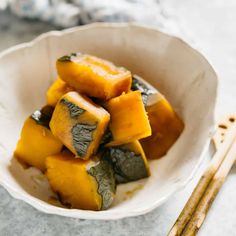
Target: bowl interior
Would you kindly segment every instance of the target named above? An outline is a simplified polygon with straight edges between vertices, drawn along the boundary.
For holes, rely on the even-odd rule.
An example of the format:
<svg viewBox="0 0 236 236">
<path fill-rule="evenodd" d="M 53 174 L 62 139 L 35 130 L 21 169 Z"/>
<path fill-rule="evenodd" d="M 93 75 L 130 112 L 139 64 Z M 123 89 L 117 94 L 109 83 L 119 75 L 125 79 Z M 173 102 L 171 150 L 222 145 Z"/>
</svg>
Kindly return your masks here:
<svg viewBox="0 0 236 236">
<path fill-rule="evenodd" d="M 167 35 L 156 30 L 134 25 L 97 24 L 89 26 L 81 27 L 60 32 L 52 32 L 44 35 L 33 42 L 11 49 L 0 55 L 0 122 L 1 126 L 0 139 L 0 182 L 13 195 L 46 212 L 82 218 L 108 219 L 141 214 L 150 210 L 157 206 L 173 193 L 187 182 L 199 162 L 204 145 L 209 138 L 213 128 L 217 81 L 215 73 L 206 60 L 198 53 L 179 39 Z M 33 168 L 23 169 L 21 165 L 12 159 L 12 154 L 18 140 L 24 119 L 36 109 L 41 107 L 46 103 L 45 94 L 49 86 L 56 76 L 55 62 L 57 58 L 72 52 L 82 52 L 95 55 L 109 60 L 128 69 L 144 78 L 166 96 L 185 123 L 185 129 L 181 136 L 165 157 L 160 160 L 150 162 L 152 176 L 147 179 L 119 186 L 116 200 L 112 208 L 101 212 L 96 212 L 77 210 L 71 210 L 58 207 L 56 202 L 53 202 L 53 195 L 44 176 L 38 171 Z"/>
</svg>

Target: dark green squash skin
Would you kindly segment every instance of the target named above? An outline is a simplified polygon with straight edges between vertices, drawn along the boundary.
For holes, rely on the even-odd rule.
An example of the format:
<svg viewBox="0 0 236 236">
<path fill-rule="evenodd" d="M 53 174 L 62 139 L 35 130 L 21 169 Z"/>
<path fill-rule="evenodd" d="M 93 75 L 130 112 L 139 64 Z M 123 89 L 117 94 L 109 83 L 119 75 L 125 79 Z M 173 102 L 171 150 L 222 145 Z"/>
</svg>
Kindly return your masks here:
<svg viewBox="0 0 236 236">
<path fill-rule="evenodd" d="M 77 123 L 72 127 L 71 132 L 73 143 L 73 145 L 79 157 L 82 159 L 86 154 L 90 144 L 93 140 L 93 133 L 96 129 L 97 128 L 97 124 L 91 124 Z M 68 108 L 70 115 L 71 119 L 78 119 L 79 116 L 83 114 L 83 113 L 87 111 L 83 109 L 69 101 L 65 99 L 61 99 L 60 103 L 64 105 Z"/>
<path fill-rule="evenodd" d="M 116 182 L 119 184 L 122 183 L 126 183 L 148 177 L 149 175 L 148 171 L 146 167 L 143 159 L 141 155 L 137 154 L 136 154 L 132 151 L 127 149 L 122 146 L 115 146 L 117 147 L 112 147 L 107 149 L 103 154 L 103 158 L 111 162 L 114 170 Z"/>
<path fill-rule="evenodd" d="M 142 99 L 145 106 L 147 105 L 147 103 L 149 95 L 153 94 L 154 92 L 150 89 L 140 80 L 134 75 L 132 77 L 132 81 L 131 90 L 135 91 L 138 90 L 141 92 Z"/>
<path fill-rule="evenodd" d="M 116 183 L 113 169 L 111 163 L 104 159 L 101 159 L 98 165 L 92 167 L 87 171 L 89 175 L 93 176 L 96 179 L 98 187 L 97 191 L 100 196 L 101 196 L 102 200 L 101 210 L 105 210 L 109 208 L 113 202 L 116 190 Z"/>
<path fill-rule="evenodd" d="M 61 103 L 67 106 L 69 110 L 70 114 L 70 115 L 72 118 L 76 118 L 78 117 L 85 112 L 85 110 L 74 104 L 67 100 L 63 98 L 63 99 L 60 100 L 60 104 Z"/>
<path fill-rule="evenodd" d="M 71 54 L 63 56 L 58 59 L 58 61 L 63 62 L 70 62 L 74 59 L 73 58 L 78 56 L 82 54 L 78 53 L 71 53 Z"/>
<path fill-rule="evenodd" d="M 49 129 L 49 125 L 54 109 L 52 106 L 47 106 L 43 107 L 41 110 L 37 110 L 29 117 L 32 119 L 39 125 L 43 126 Z"/>
<path fill-rule="evenodd" d="M 88 124 L 83 124 L 77 123 L 77 124 L 73 126 L 71 131 L 73 139 L 73 145 L 78 155 L 82 158 L 86 155 L 88 149 L 90 144 L 93 140 L 93 131 L 96 130 L 97 126 L 97 124 L 90 125 Z"/>
</svg>

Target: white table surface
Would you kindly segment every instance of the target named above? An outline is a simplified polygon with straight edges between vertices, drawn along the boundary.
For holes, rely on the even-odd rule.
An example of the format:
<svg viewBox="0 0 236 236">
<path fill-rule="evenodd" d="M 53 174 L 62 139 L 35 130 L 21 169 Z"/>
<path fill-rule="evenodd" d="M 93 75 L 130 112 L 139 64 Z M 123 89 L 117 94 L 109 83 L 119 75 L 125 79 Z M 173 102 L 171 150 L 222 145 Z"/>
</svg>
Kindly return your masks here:
<svg viewBox="0 0 236 236">
<path fill-rule="evenodd" d="M 47 235 L 78 235 L 95 236 L 112 234 L 114 236 L 132 235 L 165 236 L 177 217 L 189 196 L 207 163 L 208 159 L 206 158 L 194 179 L 190 182 L 186 188 L 177 193 L 159 208 L 143 216 L 121 220 L 113 221 L 94 221 L 73 219 L 44 214 L 34 209 L 30 206 L 20 201 L 13 199 L 4 189 L 0 187 L 0 236 L 10 236 Z M 202 0 L 167 0 L 162 2 L 168 18 L 175 24 L 184 39 L 192 44 L 200 50 L 208 59 L 215 69 L 219 76 L 219 94 L 216 111 L 216 118 L 218 119 L 228 112 L 236 111 L 236 100 L 234 96 L 236 92 L 236 1 L 230 0 L 225 1 L 221 0 L 210 0 L 206 1 Z M 211 236 L 232 236 L 236 235 L 236 167 L 234 167 L 231 172 L 226 182 L 217 197 L 199 233 L 200 236 L 210 235 Z M 41 33 L 55 28 L 43 23 L 24 21 L 20 20 L 5 13 L 0 13 L 0 50 L 19 43 L 30 40 Z"/>
</svg>

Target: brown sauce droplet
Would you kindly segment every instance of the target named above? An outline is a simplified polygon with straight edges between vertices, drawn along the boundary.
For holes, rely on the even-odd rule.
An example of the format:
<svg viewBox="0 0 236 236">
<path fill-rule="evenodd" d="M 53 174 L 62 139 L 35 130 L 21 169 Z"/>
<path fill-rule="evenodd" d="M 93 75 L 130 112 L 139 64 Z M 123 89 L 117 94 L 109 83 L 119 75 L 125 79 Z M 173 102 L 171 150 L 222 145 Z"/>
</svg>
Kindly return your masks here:
<svg viewBox="0 0 236 236">
<path fill-rule="evenodd" d="M 235 123 L 235 118 L 231 117 L 230 119 L 229 117 L 229 121 L 233 123 L 234 121 Z"/>
<path fill-rule="evenodd" d="M 227 129 L 227 126 L 223 124 L 220 124 L 219 127 L 223 129 Z"/>
</svg>

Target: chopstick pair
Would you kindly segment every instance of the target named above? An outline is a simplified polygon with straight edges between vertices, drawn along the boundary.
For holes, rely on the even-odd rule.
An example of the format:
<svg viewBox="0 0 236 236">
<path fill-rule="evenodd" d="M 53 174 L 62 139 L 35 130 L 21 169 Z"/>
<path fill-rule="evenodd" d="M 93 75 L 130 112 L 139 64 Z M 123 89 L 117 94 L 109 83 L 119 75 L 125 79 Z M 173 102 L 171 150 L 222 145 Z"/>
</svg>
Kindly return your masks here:
<svg viewBox="0 0 236 236">
<path fill-rule="evenodd" d="M 203 223 L 208 211 L 227 176 L 236 159 L 236 115 L 231 116 L 227 117 L 227 125 L 221 123 L 218 128 L 216 135 L 214 137 L 214 141 L 217 145 L 218 149 L 212 159 L 208 167 L 200 179 L 198 183 L 185 206 L 179 216 L 175 223 L 169 232 L 167 236 L 189 236 L 196 235 L 198 231 Z"/>
</svg>

